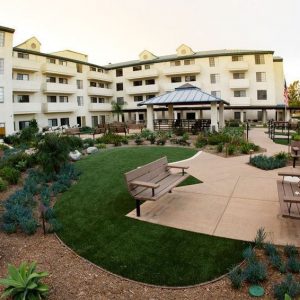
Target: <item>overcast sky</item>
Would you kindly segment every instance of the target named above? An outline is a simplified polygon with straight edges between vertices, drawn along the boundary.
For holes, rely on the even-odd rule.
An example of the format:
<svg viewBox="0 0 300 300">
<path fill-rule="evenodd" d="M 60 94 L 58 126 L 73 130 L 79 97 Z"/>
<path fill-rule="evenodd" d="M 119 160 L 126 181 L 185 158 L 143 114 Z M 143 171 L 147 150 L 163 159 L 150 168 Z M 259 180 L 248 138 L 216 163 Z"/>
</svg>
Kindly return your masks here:
<svg viewBox="0 0 300 300">
<path fill-rule="evenodd" d="M 14 46 L 32 36 L 36 36 L 42 44 L 42 52 L 51 52 L 66 49 L 82 52 L 89 55 L 89 61 L 98 64 L 105 64 L 137 59 L 140 52 L 146 49 L 157 55 L 173 54 L 178 46 L 183 43 L 187 44 L 195 51 L 222 49 L 252 49 L 275 50 L 275 55 L 284 57 L 284 67 L 287 83 L 300 79 L 300 0 L 156 0 L 54 0 L 50 1 L 36 0 L 0 0 L 0 25 L 15 28 Z"/>
</svg>

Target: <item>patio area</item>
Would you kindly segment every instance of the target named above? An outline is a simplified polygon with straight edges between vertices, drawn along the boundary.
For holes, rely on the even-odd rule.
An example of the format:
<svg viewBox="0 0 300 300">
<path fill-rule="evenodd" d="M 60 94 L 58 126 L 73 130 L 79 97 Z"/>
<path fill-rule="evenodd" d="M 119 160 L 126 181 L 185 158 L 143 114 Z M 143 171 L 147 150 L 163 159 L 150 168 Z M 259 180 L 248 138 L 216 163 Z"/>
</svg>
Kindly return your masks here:
<svg viewBox="0 0 300 300">
<path fill-rule="evenodd" d="M 191 186 L 175 188 L 173 193 L 166 196 L 155 202 L 147 201 L 141 207 L 142 214 L 139 220 L 211 235 L 241 240 L 252 241 L 259 227 L 264 227 L 268 234 L 268 239 L 277 245 L 294 244 L 300 247 L 300 221 L 281 217 L 277 191 L 276 181 L 281 178 L 277 175 L 278 171 L 293 171 L 293 167 L 287 167 L 270 171 L 264 171 L 248 165 L 249 155 L 229 158 L 224 158 L 203 152 L 189 160 L 178 163 L 190 166 L 188 173 L 204 182 L 203 183 Z M 287 146 L 275 144 L 265 133 L 266 129 L 254 129 L 249 132 L 249 139 L 267 150 L 266 154 L 271 155 L 283 151 L 288 151 Z M 137 218 L 134 210 L 127 215 L 128 217 Z"/>
</svg>

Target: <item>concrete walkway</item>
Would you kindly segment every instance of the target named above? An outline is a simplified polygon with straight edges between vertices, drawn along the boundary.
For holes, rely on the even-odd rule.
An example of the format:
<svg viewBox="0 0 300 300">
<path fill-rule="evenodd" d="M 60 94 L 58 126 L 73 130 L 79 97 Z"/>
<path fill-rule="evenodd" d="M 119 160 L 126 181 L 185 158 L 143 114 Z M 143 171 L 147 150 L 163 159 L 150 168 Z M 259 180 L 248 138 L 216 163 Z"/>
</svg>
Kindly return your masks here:
<svg viewBox="0 0 300 300">
<path fill-rule="evenodd" d="M 258 228 L 263 227 L 268 232 L 269 240 L 276 244 L 283 245 L 288 243 L 300 246 L 300 220 L 281 218 L 276 182 L 279 178 L 277 174 L 279 170 L 286 170 L 293 171 L 293 167 L 287 167 L 270 171 L 264 171 L 248 165 L 249 155 L 229 158 L 224 158 L 204 152 L 196 157 L 178 164 L 190 166 L 189 173 L 204 183 L 174 189 L 172 194 L 167 195 L 155 202 L 147 201 L 141 207 L 142 216 L 138 219 L 149 222 L 196 232 L 223 237 L 249 241 L 254 239 Z M 272 142 L 265 133 L 265 129 L 252 129 L 249 133 L 249 139 L 267 150 L 267 155 L 272 155 L 281 151 L 288 151 L 287 146 L 279 145 Z M 129 217 L 136 218 L 134 210 L 128 214 Z"/>
</svg>

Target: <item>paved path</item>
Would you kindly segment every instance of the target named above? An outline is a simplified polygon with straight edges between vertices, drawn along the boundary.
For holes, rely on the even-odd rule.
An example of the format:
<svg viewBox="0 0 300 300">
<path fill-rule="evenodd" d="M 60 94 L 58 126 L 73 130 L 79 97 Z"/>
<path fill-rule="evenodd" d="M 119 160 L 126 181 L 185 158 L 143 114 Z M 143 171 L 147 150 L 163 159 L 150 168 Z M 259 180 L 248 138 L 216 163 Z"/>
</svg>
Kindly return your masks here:
<svg viewBox="0 0 300 300">
<path fill-rule="evenodd" d="M 189 173 L 203 181 L 203 184 L 175 188 L 173 193 L 167 195 L 155 202 L 147 201 L 141 207 L 142 215 L 139 219 L 145 221 L 201 233 L 236 239 L 252 241 L 259 227 L 264 227 L 268 233 L 269 239 L 276 244 L 293 243 L 300 247 L 300 220 L 287 219 L 280 216 L 280 211 L 276 183 L 278 170 L 264 171 L 248 165 L 249 155 L 229 158 L 224 158 L 203 152 L 196 157 L 181 164 L 190 166 Z M 273 143 L 265 133 L 265 129 L 252 129 L 249 133 L 250 140 L 266 149 L 268 155 L 288 150 L 286 146 Z M 127 216 L 135 218 L 135 211 L 131 211 Z M 293 170 L 291 166 L 279 170 Z"/>
</svg>

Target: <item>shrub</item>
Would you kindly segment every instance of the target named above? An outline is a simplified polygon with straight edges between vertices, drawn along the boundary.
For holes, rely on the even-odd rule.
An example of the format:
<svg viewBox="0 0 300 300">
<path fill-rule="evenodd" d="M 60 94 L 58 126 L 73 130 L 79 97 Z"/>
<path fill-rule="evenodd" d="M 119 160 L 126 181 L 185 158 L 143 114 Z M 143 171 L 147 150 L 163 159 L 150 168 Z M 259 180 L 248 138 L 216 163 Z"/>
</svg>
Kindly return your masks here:
<svg viewBox="0 0 300 300">
<path fill-rule="evenodd" d="M 79 129 L 81 133 L 89 133 L 93 132 L 92 128 L 87 126 L 84 126 Z"/>
<path fill-rule="evenodd" d="M 56 218 L 52 218 L 48 220 L 48 222 L 50 226 L 50 227 L 49 231 L 52 232 L 56 232 L 62 229 L 62 225 Z"/>
<path fill-rule="evenodd" d="M 148 137 L 148 139 L 152 145 L 155 144 L 156 138 L 156 137 L 155 133 L 151 133 Z"/>
<path fill-rule="evenodd" d="M 207 137 L 203 134 L 200 133 L 197 137 L 195 144 L 196 148 L 202 148 L 207 145 L 208 141 L 207 142 Z"/>
<path fill-rule="evenodd" d="M 21 174 L 19 171 L 13 168 L 9 167 L 5 167 L 0 170 L 0 177 L 5 180 L 10 184 L 17 184 L 20 178 Z"/>
<path fill-rule="evenodd" d="M 226 126 L 231 127 L 239 127 L 239 122 L 234 120 L 232 120 L 228 122 Z"/>
<path fill-rule="evenodd" d="M 280 152 L 274 155 L 275 159 L 282 160 L 288 160 L 289 157 L 288 153 L 287 153 L 283 151 Z"/>
<path fill-rule="evenodd" d="M 278 254 L 279 256 L 278 251 L 274 244 L 270 243 L 266 243 L 265 245 L 264 243 L 264 250 L 266 255 L 271 256 L 277 255 L 278 257 Z"/>
<path fill-rule="evenodd" d="M 53 208 L 48 207 L 45 212 L 44 217 L 45 215 L 45 220 L 48 221 L 51 219 L 55 218 L 55 213 Z"/>
<path fill-rule="evenodd" d="M 233 155 L 236 151 L 236 146 L 233 144 L 229 144 L 227 147 L 227 151 L 228 155 Z"/>
<path fill-rule="evenodd" d="M 299 253 L 297 248 L 293 245 L 287 245 L 289 244 L 285 245 L 284 250 L 284 254 L 288 257 L 297 256 L 298 254 Z"/>
<path fill-rule="evenodd" d="M 8 267 L 8 277 L 0 279 L 0 284 L 6 287 L 3 293 L 1 298 L 5 298 L 10 297 L 15 300 L 20 299 L 27 300 L 31 300 L 44 298 L 47 294 L 49 290 L 48 286 L 41 283 L 40 280 L 49 274 L 45 272 L 36 272 L 36 263 L 34 262 L 30 264 L 24 262 L 17 268 L 9 264 Z"/>
<path fill-rule="evenodd" d="M 63 136 L 59 138 L 62 140 L 64 140 L 64 142 L 68 150 L 68 151 L 72 151 L 80 149 L 82 149 L 84 145 L 83 141 L 80 137 L 76 136 Z M 45 135 L 48 136 L 49 134 Z"/>
<path fill-rule="evenodd" d="M 4 144 L 0 144 L 0 150 L 5 151 L 3 150 L 7 150 L 10 148 L 8 146 Z"/>
<path fill-rule="evenodd" d="M 122 137 L 121 142 L 123 143 L 121 144 L 128 145 L 129 141 L 130 140 L 126 137 Z"/>
<path fill-rule="evenodd" d="M 259 156 L 255 156 L 250 159 L 250 164 L 258 168 L 265 170 L 270 170 L 283 167 L 286 166 L 287 161 L 284 159 L 280 159 L 273 157 L 268 157 L 264 155 L 257 155 Z"/>
<path fill-rule="evenodd" d="M 241 145 L 240 148 L 240 152 L 244 154 L 249 154 L 250 152 L 250 150 L 252 150 L 250 145 L 247 143 L 245 143 Z"/>
<path fill-rule="evenodd" d="M 33 217 L 29 218 L 25 217 L 23 219 L 22 217 L 19 221 L 20 226 L 23 232 L 30 235 L 35 233 L 38 225 L 36 221 Z"/>
<path fill-rule="evenodd" d="M 250 263 L 256 260 L 256 255 L 254 249 L 250 246 L 248 246 L 243 252 L 243 256 L 245 260 L 249 263 Z"/>
<path fill-rule="evenodd" d="M 15 134 L 11 134 L 13 135 L 8 135 L 3 138 L 4 142 L 7 144 L 15 146 L 16 145 L 20 144 L 20 140 L 19 135 Z"/>
<path fill-rule="evenodd" d="M 295 280 L 291 274 L 288 274 L 282 282 L 273 286 L 274 293 L 274 297 L 279 300 L 283 300 L 285 299 L 285 295 L 288 294 L 290 297 L 295 298 L 300 295 L 300 284 L 296 281 Z"/>
<path fill-rule="evenodd" d="M 223 151 L 223 145 L 224 147 L 223 143 L 219 143 L 217 146 L 217 152 L 220 153 Z"/>
<path fill-rule="evenodd" d="M 96 142 L 100 144 L 115 144 L 116 142 L 117 141 L 122 142 L 122 136 L 119 135 L 114 133 L 109 132 L 104 134 L 102 134 L 104 135 L 96 139 Z"/>
<path fill-rule="evenodd" d="M 286 273 L 286 267 L 285 263 L 284 263 L 279 255 L 275 254 L 270 256 L 269 255 L 269 260 L 272 266 L 279 270 L 282 273 Z"/>
<path fill-rule="evenodd" d="M 141 138 L 146 139 L 148 139 L 151 134 L 152 136 L 153 132 L 148 129 L 144 128 L 143 130 L 142 128 L 141 135 L 140 133 Z"/>
<path fill-rule="evenodd" d="M 7 182 L 0 177 L 0 192 L 1 192 L 6 190 L 8 185 Z"/>
<path fill-rule="evenodd" d="M 2 228 L 6 233 L 10 234 L 15 233 L 17 229 L 16 224 L 12 223 L 4 223 L 2 224 Z"/>
<path fill-rule="evenodd" d="M 245 278 L 249 283 L 256 284 L 260 282 L 265 280 L 267 276 L 266 267 L 264 264 L 258 261 L 253 261 L 249 263 L 248 264 L 244 270 L 244 274 Z"/>
<path fill-rule="evenodd" d="M 140 135 L 137 135 L 135 139 L 135 143 L 138 145 L 139 145 L 143 144 L 144 140 L 143 139 Z"/>
<path fill-rule="evenodd" d="M 98 144 L 94 145 L 98 148 L 96 149 L 105 149 L 106 148 L 106 144 L 102 144 L 104 143 L 100 144 Z"/>
<path fill-rule="evenodd" d="M 262 249 L 267 235 L 264 228 L 262 227 L 258 229 L 256 236 L 254 240 L 254 242 L 257 248 Z"/>
<path fill-rule="evenodd" d="M 292 256 L 288 258 L 287 265 L 287 269 L 293 273 L 299 273 L 300 271 L 300 262 L 296 257 Z"/>
<path fill-rule="evenodd" d="M 88 147 L 90 147 L 94 146 L 95 142 L 92 138 L 87 138 L 83 140 L 83 145 L 87 145 L 86 149 Z"/>
<path fill-rule="evenodd" d="M 239 267 L 235 267 L 228 273 L 228 277 L 230 280 L 233 287 L 233 288 L 238 289 L 240 289 L 244 280 L 244 276 L 241 268 Z"/>
</svg>

